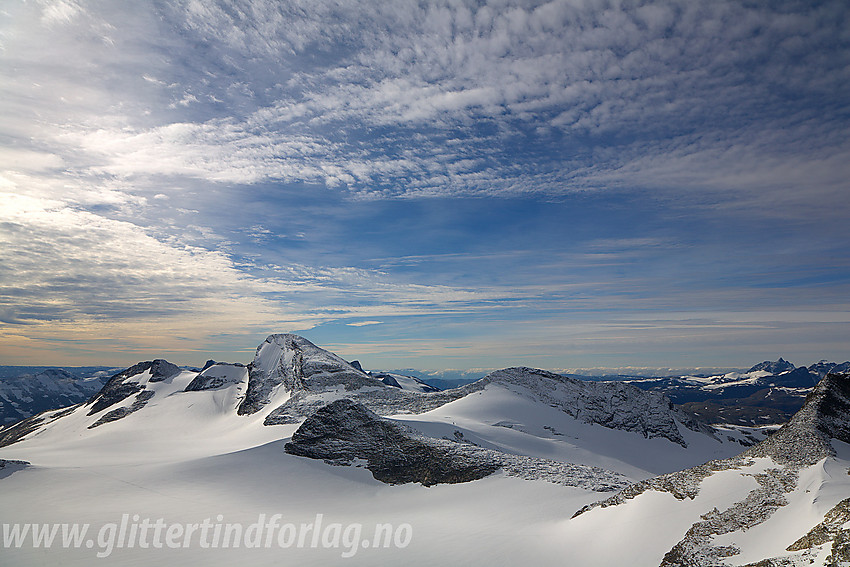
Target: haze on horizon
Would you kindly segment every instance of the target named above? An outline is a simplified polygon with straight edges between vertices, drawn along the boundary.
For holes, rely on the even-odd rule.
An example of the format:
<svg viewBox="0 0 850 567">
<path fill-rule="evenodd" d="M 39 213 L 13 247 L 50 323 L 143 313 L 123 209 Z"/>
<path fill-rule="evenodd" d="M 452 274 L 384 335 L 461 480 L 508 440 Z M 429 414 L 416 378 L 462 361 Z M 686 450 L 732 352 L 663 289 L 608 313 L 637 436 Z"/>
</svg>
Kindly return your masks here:
<svg viewBox="0 0 850 567">
<path fill-rule="evenodd" d="M 545 368 L 742 367 L 781 356 L 799 365 L 850 358 L 850 7 L 846 2 L 528 1 L 337 2 L 320 0 L 12 1 L 0 10 L 0 364 L 128 364 L 160 356 L 180 364 L 202 364 L 207 358 L 247 362 L 268 333 L 293 332 L 370 368 L 495 368 L 520 364 Z"/>
</svg>

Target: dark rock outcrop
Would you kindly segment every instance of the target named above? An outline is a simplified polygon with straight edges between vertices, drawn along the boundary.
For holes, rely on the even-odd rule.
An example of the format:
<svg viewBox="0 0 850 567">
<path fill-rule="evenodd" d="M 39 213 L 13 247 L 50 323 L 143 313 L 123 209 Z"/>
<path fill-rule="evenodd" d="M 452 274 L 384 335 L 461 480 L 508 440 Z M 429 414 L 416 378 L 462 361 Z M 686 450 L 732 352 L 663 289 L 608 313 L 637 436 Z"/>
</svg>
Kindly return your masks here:
<svg viewBox="0 0 850 567">
<path fill-rule="evenodd" d="M 630 481 L 621 475 L 604 469 L 519 455 L 511 455 L 477 446 L 465 440 L 462 432 L 456 431 L 453 440 L 426 437 L 398 423 L 380 417 L 362 405 L 348 399 L 340 399 L 321 408 L 305 421 L 285 446 L 285 452 L 298 456 L 320 459 L 334 465 L 352 465 L 362 461 L 377 480 L 390 484 L 417 482 L 427 486 L 442 483 L 456 483 L 477 480 L 500 470 L 509 475 L 527 479 L 540 479 L 567 486 L 574 486 L 597 491 L 612 491 L 626 486 Z"/>
<path fill-rule="evenodd" d="M 129 415 L 141 409 L 154 396 L 154 392 L 149 390 L 142 390 L 137 394 L 133 403 L 128 407 L 120 407 L 110 411 L 103 415 L 94 423 L 87 428 L 92 429 L 105 423 L 116 421 Z"/>
<path fill-rule="evenodd" d="M 163 381 L 180 373 L 179 367 L 162 359 L 157 359 L 152 361 L 140 362 L 113 376 L 96 395 L 89 399 L 85 404 L 91 406 L 88 415 L 93 415 L 143 390 L 145 386 L 133 378 L 149 370 L 151 375 L 148 382 L 156 382 Z"/>
<path fill-rule="evenodd" d="M 350 464 L 357 459 L 366 459 L 368 468 L 376 479 L 389 484 L 416 482 L 428 486 L 440 483 L 457 483 L 480 479 L 500 469 L 498 461 L 487 456 L 464 451 L 462 446 L 455 447 L 428 442 L 415 436 L 400 425 L 381 418 L 361 405 L 347 399 L 341 399 L 321 408 L 304 422 L 285 446 L 285 451 L 290 454 L 324 460 L 337 464 Z"/>
</svg>

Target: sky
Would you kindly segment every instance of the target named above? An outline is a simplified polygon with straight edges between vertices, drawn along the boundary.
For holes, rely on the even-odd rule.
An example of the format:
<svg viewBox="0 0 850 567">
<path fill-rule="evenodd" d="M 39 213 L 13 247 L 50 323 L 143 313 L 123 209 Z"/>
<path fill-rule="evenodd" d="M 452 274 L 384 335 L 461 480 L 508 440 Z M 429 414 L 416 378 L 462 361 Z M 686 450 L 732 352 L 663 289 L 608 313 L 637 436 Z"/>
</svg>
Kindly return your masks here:
<svg viewBox="0 0 850 567">
<path fill-rule="evenodd" d="M 469 369 L 524 365 L 550 369 L 744 367 L 781 356 L 799 365 L 850 357 L 850 4 L 838 1 L 569 1 L 143 0 L 128 2 L 69 0 L 6 0 L 0 4 L 0 364 L 124 365 L 161 356 L 179 364 L 201 364 L 207 359 L 249 362 L 257 345 L 273 332 L 295 332 L 368 368 Z"/>
</svg>

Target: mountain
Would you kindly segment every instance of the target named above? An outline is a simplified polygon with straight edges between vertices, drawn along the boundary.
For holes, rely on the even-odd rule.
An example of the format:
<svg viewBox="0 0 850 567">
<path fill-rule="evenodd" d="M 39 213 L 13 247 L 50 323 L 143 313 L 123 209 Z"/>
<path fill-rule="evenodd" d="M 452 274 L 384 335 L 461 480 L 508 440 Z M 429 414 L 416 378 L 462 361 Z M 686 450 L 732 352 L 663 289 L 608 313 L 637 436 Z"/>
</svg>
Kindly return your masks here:
<svg viewBox="0 0 850 567">
<path fill-rule="evenodd" d="M 50 409 L 54 409 L 76 404 L 85 400 L 99 391 L 106 381 L 105 369 L 99 367 L 95 368 L 71 369 L 76 372 L 61 368 L 37 367 L 33 368 L 23 367 L 3 367 L 5 371 L 0 379 L 0 425 L 12 423 Z"/>
<path fill-rule="evenodd" d="M 426 486 L 444 483 L 453 484 L 478 480 L 501 470 L 509 475 L 524 478 L 541 478 L 567 486 L 575 486 L 599 492 L 620 489 L 630 484 L 625 476 L 602 469 L 519 455 L 514 455 L 480 447 L 464 439 L 462 433 L 454 439 L 437 439 L 423 435 L 412 428 L 378 416 L 363 406 L 347 399 L 340 399 L 321 408 L 307 419 L 292 436 L 292 440 L 284 446 L 286 452 L 294 455 L 324 460 L 337 465 L 352 465 L 358 460 L 365 460 L 367 468 L 377 480 L 389 484 L 416 482 Z"/>
<path fill-rule="evenodd" d="M 392 416 L 398 422 L 437 439 L 463 437 L 490 449 L 506 444 L 503 435 L 552 439 L 569 438 L 569 443 L 555 443 L 563 457 L 591 466 L 610 466 L 642 477 L 721 454 L 731 454 L 752 441 L 754 433 L 731 429 L 717 430 L 674 407 L 666 397 L 656 392 L 646 392 L 630 384 L 582 381 L 542 370 L 519 367 L 494 372 L 472 384 L 445 391 L 422 387 L 417 380 L 404 381 L 406 389 L 398 384 L 402 376 L 382 374 L 372 375 L 295 334 L 271 335 L 257 348 L 253 362 L 246 366 L 209 362 L 201 372 L 184 370 L 164 360 L 144 361 L 112 376 L 100 391 L 82 404 L 62 410 L 46 412 L 0 430 L 0 446 L 13 444 L 34 436 L 44 441 L 65 438 L 71 430 L 82 440 L 90 430 L 105 428 L 139 415 L 139 426 L 170 419 L 190 408 L 214 403 L 216 416 L 244 428 L 247 422 L 259 422 L 265 427 L 299 424 L 334 400 L 347 399 L 380 416 Z M 633 437 L 656 442 L 652 451 L 625 450 L 625 461 L 612 454 L 601 458 L 592 445 L 600 445 L 602 453 L 611 452 L 611 447 L 634 445 Z M 508 453 L 523 453 L 522 442 L 512 441 Z M 163 418 L 159 409 L 172 406 L 176 406 Z"/>
<path fill-rule="evenodd" d="M 783 565 L 845 565 L 850 555 L 850 530 L 846 525 L 850 520 L 850 480 L 847 475 L 850 465 L 850 374 L 828 374 L 808 396 L 803 407 L 777 432 L 734 458 L 712 461 L 703 465 L 636 483 L 609 499 L 584 507 L 573 517 L 575 538 L 599 525 L 620 526 L 626 517 L 632 533 L 620 533 L 621 538 L 640 537 L 636 526 L 642 521 L 656 521 L 660 517 L 673 519 L 681 527 L 664 526 L 670 529 L 662 536 L 648 542 L 643 551 L 648 560 L 643 564 L 656 564 L 663 567 L 685 565 L 694 567 L 724 565 L 778 566 Z M 595 557 L 599 565 L 618 564 L 620 551 L 602 547 L 612 552 Z"/>
<path fill-rule="evenodd" d="M 804 403 L 806 396 L 827 373 L 850 370 L 850 362 L 839 364 L 822 361 L 808 367 L 797 367 L 780 357 L 777 361 L 765 361 L 755 365 L 745 372 L 731 372 L 723 375 L 640 378 L 627 381 L 643 389 L 662 392 L 683 409 L 712 424 L 729 424 L 755 427 L 767 425 L 779 425 L 786 422 Z"/>
<path fill-rule="evenodd" d="M 275 333 L 260 344 L 250 365 L 210 362 L 201 370 L 184 369 L 160 359 L 142 362 L 113 375 L 100 391 L 75 406 L 45 412 L 0 429 L 0 459 L 6 463 L 0 474 L 0 523 L 33 522 L 39 525 L 89 522 L 95 531 L 118 522 L 123 515 L 184 526 L 216 521 L 223 532 L 226 524 L 239 524 L 247 536 L 260 516 L 296 526 L 343 525 L 374 526 L 410 526 L 416 534 L 409 546 L 380 547 L 371 539 L 344 541 L 323 530 L 316 546 L 247 545 L 209 553 L 197 540 L 166 550 L 169 560 L 187 564 L 228 565 L 240 560 L 255 565 L 277 565 L 283 552 L 288 560 L 309 565 L 336 563 L 345 552 L 346 562 L 355 565 L 394 562 L 417 565 L 482 563 L 556 565 L 575 555 L 572 526 L 597 513 L 595 509 L 570 522 L 573 512 L 618 489 L 710 461 L 724 461 L 765 437 L 755 428 L 710 425 L 677 407 L 662 392 L 646 391 L 630 383 L 584 381 L 538 369 L 515 367 L 498 370 L 473 383 L 445 391 L 421 391 L 395 386 L 297 335 Z M 98 551 L 116 564 L 144 564 L 164 558 L 138 546 L 107 546 L 94 537 L 90 546 L 57 549 L 13 544 L 4 549 L 4 561 L 14 565 L 59 564 L 88 565 Z"/>
<path fill-rule="evenodd" d="M 426 382 L 415 376 L 411 376 L 382 372 L 377 373 L 373 372 L 367 373 L 374 378 L 378 379 L 387 385 L 411 391 L 423 392 L 423 393 L 440 391 L 440 389 Z"/>
</svg>

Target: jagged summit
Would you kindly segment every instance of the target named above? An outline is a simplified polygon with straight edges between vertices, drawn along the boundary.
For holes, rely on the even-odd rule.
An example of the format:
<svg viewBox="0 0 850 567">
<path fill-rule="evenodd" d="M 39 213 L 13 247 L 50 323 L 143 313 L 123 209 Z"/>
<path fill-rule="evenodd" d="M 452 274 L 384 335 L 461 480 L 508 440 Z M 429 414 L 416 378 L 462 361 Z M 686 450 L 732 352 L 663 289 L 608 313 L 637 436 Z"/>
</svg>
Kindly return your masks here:
<svg viewBox="0 0 850 567">
<path fill-rule="evenodd" d="M 766 371 L 772 374 L 777 374 L 796 369 L 795 365 L 787 361 L 781 357 L 776 361 L 765 361 L 751 367 L 747 372 L 748 373 L 759 371 Z"/>
<path fill-rule="evenodd" d="M 835 453 L 831 443 L 833 438 L 850 444 L 850 374 L 827 374 L 808 396 L 804 405 L 781 429 L 761 443 L 751 448 L 744 455 L 757 457 L 768 456 L 783 464 L 809 465 Z"/>
<path fill-rule="evenodd" d="M 179 367 L 163 359 L 156 359 L 151 361 L 140 362 L 113 376 L 100 391 L 86 402 L 86 406 L 91 406 L 88 415 L 93 415 L 136 393 L 146 389 L 146 383 L 160 382 L 177 375 L 181 372 Z"/>
<path fill-rule="evenodd" d="M 292 394 L 300 391 L 321 390 L 332 384 L 344 384 L 348 387 L 357 387 L 377 382 L 337 355 L 318 347 L 308 340 L 297 334 L 271 334 L 257 349 L 254 359 L 249 366 L 249 380 L 246 395 L 238 409 L 239 415 L 249 415 L 257 412 L 271 402 L 274 394 L 281 390 Z"/>
<path fill-rule="evenodd" d="M 645 391 L 633 385 L 621 382 L 600 382 L 584 381 L 542 370 L 525 367 L 512 367 L 493 372 L 469 387 L 481 388 L 490 383 L 526 389 L 551 407 L 556 407 L 582 422 L 601 425 L 608 428 L 639 433 L 645 438 L 665 438 L 684 447 L 688 447 L 678 428 L 677 422 L 689 429 L 711 436 L 715 431 L 690 415 L 675 409 L 671 401 L 662 393 Z"/>
</svg>

